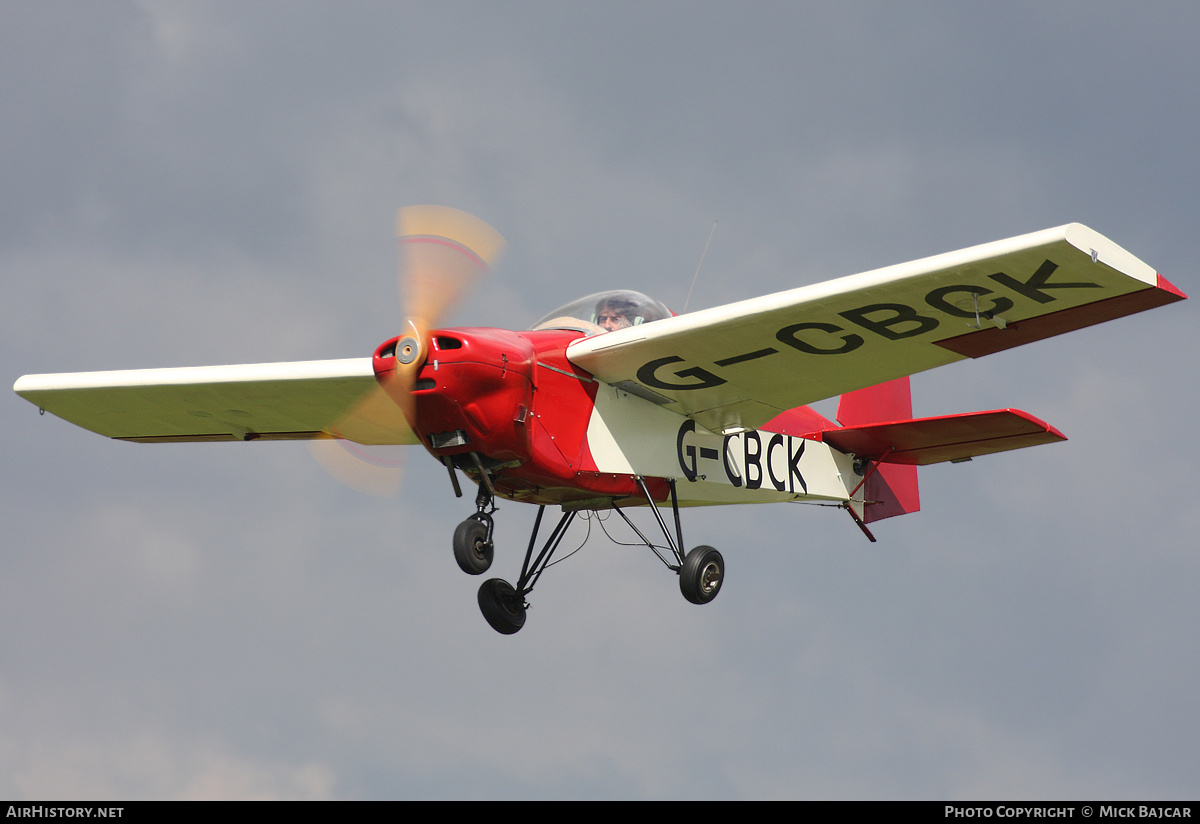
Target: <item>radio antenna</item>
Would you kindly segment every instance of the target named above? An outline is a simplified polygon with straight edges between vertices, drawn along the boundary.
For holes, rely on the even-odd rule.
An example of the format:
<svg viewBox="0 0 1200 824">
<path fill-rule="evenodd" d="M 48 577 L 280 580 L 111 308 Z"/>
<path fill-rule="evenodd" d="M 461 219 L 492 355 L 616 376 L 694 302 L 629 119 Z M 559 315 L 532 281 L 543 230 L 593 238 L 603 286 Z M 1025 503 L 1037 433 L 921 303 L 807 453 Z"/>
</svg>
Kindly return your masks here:
<svg viewBox="0 0 1200 824">
<path fill-rule="evenodd" d="M 690 303 L 690 298 L 698 277 L 699 272 L 711 241 L 717 225 L 717 221 L 715 219 L 713 225 L 707 240 L 699 262 L 690 288 L 681 313 L 686 313 L 688 304 Z"/>
</svg>

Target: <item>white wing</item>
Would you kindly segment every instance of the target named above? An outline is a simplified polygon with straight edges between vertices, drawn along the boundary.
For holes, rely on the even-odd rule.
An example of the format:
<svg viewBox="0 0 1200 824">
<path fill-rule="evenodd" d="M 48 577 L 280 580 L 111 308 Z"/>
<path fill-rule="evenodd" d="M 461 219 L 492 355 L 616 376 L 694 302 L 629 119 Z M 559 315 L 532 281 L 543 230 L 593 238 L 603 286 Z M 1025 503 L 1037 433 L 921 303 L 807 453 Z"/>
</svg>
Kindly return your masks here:
<svg viewBox="0 0 1200 824">
<path fill-rule="evenodd" d="M 567 349 L 568 360 L 603 380 L 694 419 L 714 431 L 757 427 L 788 409 L 969 357 L 977 357 L 1185 298 L 1183 294 L 1143 262 L 1084 225 L 1070 225 L 579 340 Z"/>
<path fill-rule="evenodd" d="M 143 442 L 279 439 L 305 439 L 339 437 L 365 444 L 404 444 L 419 443 L 399 409 L 378 387 L 370 358 L 317 361 L 21 376 L 13 390 L 37 406 L 75 424 L 108 437 Z"/>
</svg>

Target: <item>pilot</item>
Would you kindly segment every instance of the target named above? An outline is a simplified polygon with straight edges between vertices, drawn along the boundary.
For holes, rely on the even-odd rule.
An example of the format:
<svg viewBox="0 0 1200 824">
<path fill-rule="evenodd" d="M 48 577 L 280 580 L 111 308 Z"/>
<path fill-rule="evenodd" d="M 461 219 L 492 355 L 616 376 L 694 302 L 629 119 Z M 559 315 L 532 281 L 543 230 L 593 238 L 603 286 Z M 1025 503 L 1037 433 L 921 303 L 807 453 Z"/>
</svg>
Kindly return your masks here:
<svg viewBox="0 0 1200 824">
<path fill-rule="evenodd" d="M 595 312 L 595 322 L 606 331 L 613 331 L 629 327 L 658 317 L 644 317 L 649 313 L 638 301 L 631 299 L 632 295 L 627 294 L 607 295 L 597 304 Z"/>
</svg>

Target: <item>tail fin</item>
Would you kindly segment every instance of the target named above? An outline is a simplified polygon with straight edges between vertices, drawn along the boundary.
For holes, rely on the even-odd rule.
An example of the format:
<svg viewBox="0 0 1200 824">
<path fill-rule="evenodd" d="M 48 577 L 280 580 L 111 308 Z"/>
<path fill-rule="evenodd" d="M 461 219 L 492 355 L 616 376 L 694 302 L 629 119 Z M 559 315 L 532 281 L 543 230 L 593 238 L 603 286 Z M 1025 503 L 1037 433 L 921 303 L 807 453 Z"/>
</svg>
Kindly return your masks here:
<svg viewBox="0 0 1200 824">
<path fill-rule="evenodd" d="M 866 505 L 851 504 L 855 515 L 865 523 L 918 511 L 920 507 L 917 466 L 886 462 L 885 455 L 865 468 L 866 474 L 861 496 Z M 875 424 L 908 421 L 913 418 L 909 377 L 904 377 L 841 395 L 836 418 L 843 427 L 857 427 Z"/>
</svg>

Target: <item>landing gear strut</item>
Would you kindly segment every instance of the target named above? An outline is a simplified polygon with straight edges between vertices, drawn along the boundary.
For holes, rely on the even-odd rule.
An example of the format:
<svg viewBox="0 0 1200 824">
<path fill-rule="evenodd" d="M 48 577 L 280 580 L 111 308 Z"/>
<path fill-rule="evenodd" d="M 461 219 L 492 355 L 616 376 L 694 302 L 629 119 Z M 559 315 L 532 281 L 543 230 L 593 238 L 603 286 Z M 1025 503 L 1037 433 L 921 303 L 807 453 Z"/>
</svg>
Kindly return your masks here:
<svg viewBox="0 0 1200 824">
<path fill-rule="evenodd" d="M 674 562 L 668 560 L 632 523 L 620 508 L 613 505 L 616 511 L 667 567 L 678 573 L 681 593 L 688 602 L 700 605 L 708 603 L 714 599 L 719 592 L 724 578 L 724 564 L 722 555 L 712 546 L 697 546 L 684 556 L 680 516 L 676 489 L 674 480 L 668 480 L 674 517 L 675 533 L 673 537 L 661 516 L 643 479 L 635 477 L 653 512 L 666 540 Z"/>
<path fill-rule="evenodd" d="M 503 634 L 514 634 L 524 626 L 527 606 L 525 599 L 549 564 L 551 558 L 577 513 L 573 511 L 565 512 L 535 559 L 533 553 L 545 508 L 543 504 L 538 511 L 518 582 L 515 587 L 500 579 L 489 579 L 482 584 L 478 592 L 478 601 L 482 614 L 492 628 Z"/>
<path fill-rule="evenodd" d="M 674 480 L 668 480 L 674 523 L 674 533 L 668 528 L 643 478 L 635 475 L 635 480 L 646 499 L 666 541 L 665 547 L 651 543 L 614 501 L 612 508 L 669 569 L 679 575 L 679 586 L 684 598 L 693 604 L 707 604 L 720 592 L 724 577 L 724 562 L 720 552 L 710 546 L 699 546 L 684 554 L 678 499 Z M 483 582 L 478 591 L 478 604 L 485 619 L 498 633 L 510 635 L 524 627 L 528 605 L 526 598 L 548 566 L 578 510 L 566 510 L 535 557 L 538 535 L 546 506 L 542 505 L 538 510 L 518 581 L 515 586 L 500 578 L 492 578 Z M 453 538 L 455 557 L 461 569 L 469 574 L 478 575 L 490 568 L 494 556 L 493 533 L 494 491 L 487 474 L 475 457 L 480 473 L 479 492 L 476 499 L 477 512 L 459 525 Z"/>
<path fill-rule="evenodd" d="M 479 464 L 479 469 L 482 479 L 476 499 L 477 512 L 459 524 L 454 534 L 453 541 L 454 556 L 460 568 L 469 575 L 478 575 L 490 569 L 494 555 L 493 533 L 494 525 L 491 515 L 496 509 L 494 502 L 494 492 L 484 469 Z M 457 482 L 451 468 L 451 476 L 457 491 Z M 476 455 L 476 465 L 480 463 Z"/>
</svg>

